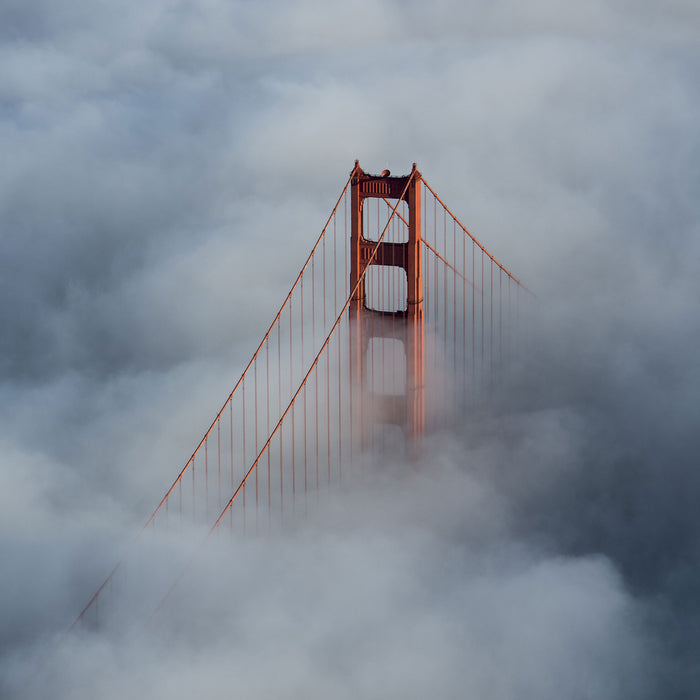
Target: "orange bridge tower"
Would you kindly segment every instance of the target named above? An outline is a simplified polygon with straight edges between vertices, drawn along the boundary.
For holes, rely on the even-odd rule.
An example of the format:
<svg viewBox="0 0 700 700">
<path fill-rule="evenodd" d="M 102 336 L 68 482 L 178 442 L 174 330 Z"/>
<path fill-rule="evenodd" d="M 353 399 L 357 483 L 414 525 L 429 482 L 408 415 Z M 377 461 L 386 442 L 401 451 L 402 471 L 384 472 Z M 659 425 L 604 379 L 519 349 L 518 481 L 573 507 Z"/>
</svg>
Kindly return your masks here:
<svg viewBox="0 0 700 700">
<path fill-rule="evenodd" d="M 351 310 L 353 317 L 353 363 L 354 381 L 362 386 L 361 424 L 372 431 L 379 424 L 392 424 L 400 427 L 409 440 L 417 438 L 423 433 L 425 425 L 425 369 L 423 305 L 423 287 L 421 259 L 421 176 L 414 163 L 410 175 L 392 177 L 386 169 L 380 176 L 364 173 L 356 160 L 351 180 L 351 239 L 350 268 Z M 374 238 L 365 230 L 369 217 L 365 209 L 369 199 L 383 200 L 390 215 L 382 230 L 379 222 Z M 386 391 L 384 378 L 385 364 L 400 368 L 402 376 Z M 404 215 L 398 210 L 401 203 Z M 387 353 L 393 356 L 386 362 Z M 396 362 L 396 354 L 403 360 Z"/>
</svg>

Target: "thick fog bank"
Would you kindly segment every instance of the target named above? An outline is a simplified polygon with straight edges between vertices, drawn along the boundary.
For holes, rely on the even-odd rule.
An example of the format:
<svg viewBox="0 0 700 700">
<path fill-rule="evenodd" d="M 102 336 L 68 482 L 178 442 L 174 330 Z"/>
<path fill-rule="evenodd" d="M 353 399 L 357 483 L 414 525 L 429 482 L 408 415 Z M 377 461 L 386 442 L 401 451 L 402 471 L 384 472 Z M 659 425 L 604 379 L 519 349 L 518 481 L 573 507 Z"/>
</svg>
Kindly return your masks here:
<svg viewBox="0 0 700 700">
<path fill-rule="evenodd" d="M 602 0 L 584 5 L 499 2 L 485 10 L 460 2 L 243 2 L 147 0 L 132 8 L 111 2 L 8 0 L 0 6 L 0 558 L 0 696 L 65 698 L 143 696 L 383 697 L 694 698 L 699 694 L 698 493 L 700 222 L 700 98 L 698 94 L 700 14 L 691 2 L 657 4 Z M 408 172 L 413 162 L 465 226 L 538 295 L 525 317 L 527 336 L 488 403 L 466 410 L 448 432 L 428 436 L 425 457 L 410 465 L 384 458 L 289 531 L 241 542 L 214 542 L 150 627 L 125 603 L 116 624 L 82 630 L 40 663 L 98 586 L 192 452 L 262 336 L 328 216 L 356 157 L 369 172 Z M 163 566 L 147 587 L 166 585 L 165 568 L 188 553 L 170 541 L 153 555 Z"/>
</svg>

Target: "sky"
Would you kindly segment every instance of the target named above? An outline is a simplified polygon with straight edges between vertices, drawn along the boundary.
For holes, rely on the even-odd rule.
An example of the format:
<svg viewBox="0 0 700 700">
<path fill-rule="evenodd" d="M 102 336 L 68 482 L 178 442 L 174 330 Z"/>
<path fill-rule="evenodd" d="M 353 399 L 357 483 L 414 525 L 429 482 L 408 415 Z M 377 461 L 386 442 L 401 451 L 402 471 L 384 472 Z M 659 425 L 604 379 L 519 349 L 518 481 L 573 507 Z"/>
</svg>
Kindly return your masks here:
<svg viewBox="0 0 700 700">
<path fill-rule="evenodd" d="M 144 0 L 140 3 L 0 0 L 0 640 L 0 696 L 57 698 L 188 697 L 204 689 L 207 697 L 384 697 L 690 698 L 698 695 L 700 628 L 698 513 L 700 286 L 700 9 L 691 0 L 515 3 L 299 0 Z M 471 232 L 538 295 L 528 326 L 528 344 L 493 406 L 467 415 L 456 433 L 431 437 L 423 465 L 381 464 L 370 484 L 338 495 L 317 514 L 277 539 L 203 553 L 198 593 L 137 640 L 107 633 L 69 638 L 33 686 L 25 680 L 88 599 L 202 436 L 266 329 L 330 212 L 356 158 L 370 172 L 408 173 L 412 162 Z"/>
</svg>

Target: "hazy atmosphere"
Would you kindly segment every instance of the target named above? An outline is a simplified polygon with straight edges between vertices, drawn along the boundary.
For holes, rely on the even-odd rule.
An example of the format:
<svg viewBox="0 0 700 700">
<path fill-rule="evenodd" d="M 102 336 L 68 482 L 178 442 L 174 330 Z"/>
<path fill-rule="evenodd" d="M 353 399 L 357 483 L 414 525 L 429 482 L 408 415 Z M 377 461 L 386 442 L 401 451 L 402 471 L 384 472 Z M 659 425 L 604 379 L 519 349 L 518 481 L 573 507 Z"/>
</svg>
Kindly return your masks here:
<svg viewBox="0 0 700 700">
<path fill-rule="evenodd" d="M 0 0 L 0 697 L 75 698 L 165 697 L 386 698 L 691 699 L 700 694 L 700 508 L 700 359 L 700 82 L 700 10 L 694 1 L 471 2 L 142 0 L 139 4 L 61 0 Z M 72 636 L 48 659 L 42 678 L 26 681 L 96 589 L 191 453 L 255 349 L 330 213 L 356 158 L 368 172 L 408 173 L 413 162 L 462 223 L 538 295 L 523 350 L 492 406 L 464 415 L 457 432 L 430 436 L 420 465 L 386 461 L 363 483 L 337 493 L 304 523 L 277 537 L 213 546 L 180 594 L 187 612 L 164 616 L 135 640 L 99 632 Z"/>
</svg>

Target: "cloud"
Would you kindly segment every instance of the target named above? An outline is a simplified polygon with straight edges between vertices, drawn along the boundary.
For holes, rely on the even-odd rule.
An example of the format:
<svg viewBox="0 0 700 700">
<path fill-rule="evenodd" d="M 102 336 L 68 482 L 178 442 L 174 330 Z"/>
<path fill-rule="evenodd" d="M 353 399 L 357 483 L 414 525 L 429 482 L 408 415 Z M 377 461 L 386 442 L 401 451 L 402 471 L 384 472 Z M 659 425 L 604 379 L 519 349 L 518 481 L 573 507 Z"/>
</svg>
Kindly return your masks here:
<svg viewBox="0 0 700 700">
<path fill-rule="evenodd" d="M 397 473 L 362 482 L 349 492 L 339 493 L 302 527 L 257 543 L 234 541 L 237 557 L 229 557 L 232 544 L 226 537 L 198 557 L 197 565 L 166 604 L 163 615 L 144 631 L 139 620 L 132 621 L 140 631 L 82 632 L 62 646 L 42 680 L 69 697 L 80 697 L 86 680 L 91 692 L 110 697 L 127 691 L 185 697 L 197 684 L 215 698 L 229 691 L 232 682 L 240 693 L 287 696 L 423 695 L 430 689 L 444 696 L 467 692 L 495 698 L 533 691 L 542 697 L 617 697 L 626 691 L 645 697 L 648 674 L 640 671 L 648 645 L 636 608 L 613 565 L 602 556 L 561 557 L 527 544 L 510 531 L 501 495 L 454 463 L 454 455 L 447 455 L 431 469 L 405 474 L 405 464 L 393 467 L 404 472 L 397 491 Z M 47 691 L 41 683 L 33 690 L 38 698 Z"/>
<path fill-rule="evenodd" d="M 430 184 L 480 240 L 539 295 L 528 321 L 529 342 L 493 403 L 468 418 L 417 474 L 381 471 L 370 487 L 342 495 L 305 527 L 262 543 L 242 543 L 238 558 L 203 557 L 195 616 L 178 616 L 133 643 L 115 631 L 75 637 L 64 647 L 50 672 L 53 695 L 76 698 L 85 677 L 106 697 L 208 688 L 212 697 L 238 682 L 252 694 L 424 695 L 427 687 L 483 697 L 693 697 L 697 688 L 696 509 L 699 254 L 697 50 L 700 16 L 693 3 L 596 2 L 564 9 L 556 3 L 355 3 L 144 2 L 139 6 L 37 2 L 5 2 L 0 13 L 0 327 L 1 544 L 4 562 L 0 688 L 9 695 L 55 633 L 71 621 L 207 428 L 275 312 L 326 218 L 356 157 L 370 171 L 407 171 L 415 160 Z M 248 605 L 227 606 L 229 590 L 248 591 Z"/>
</svg>

